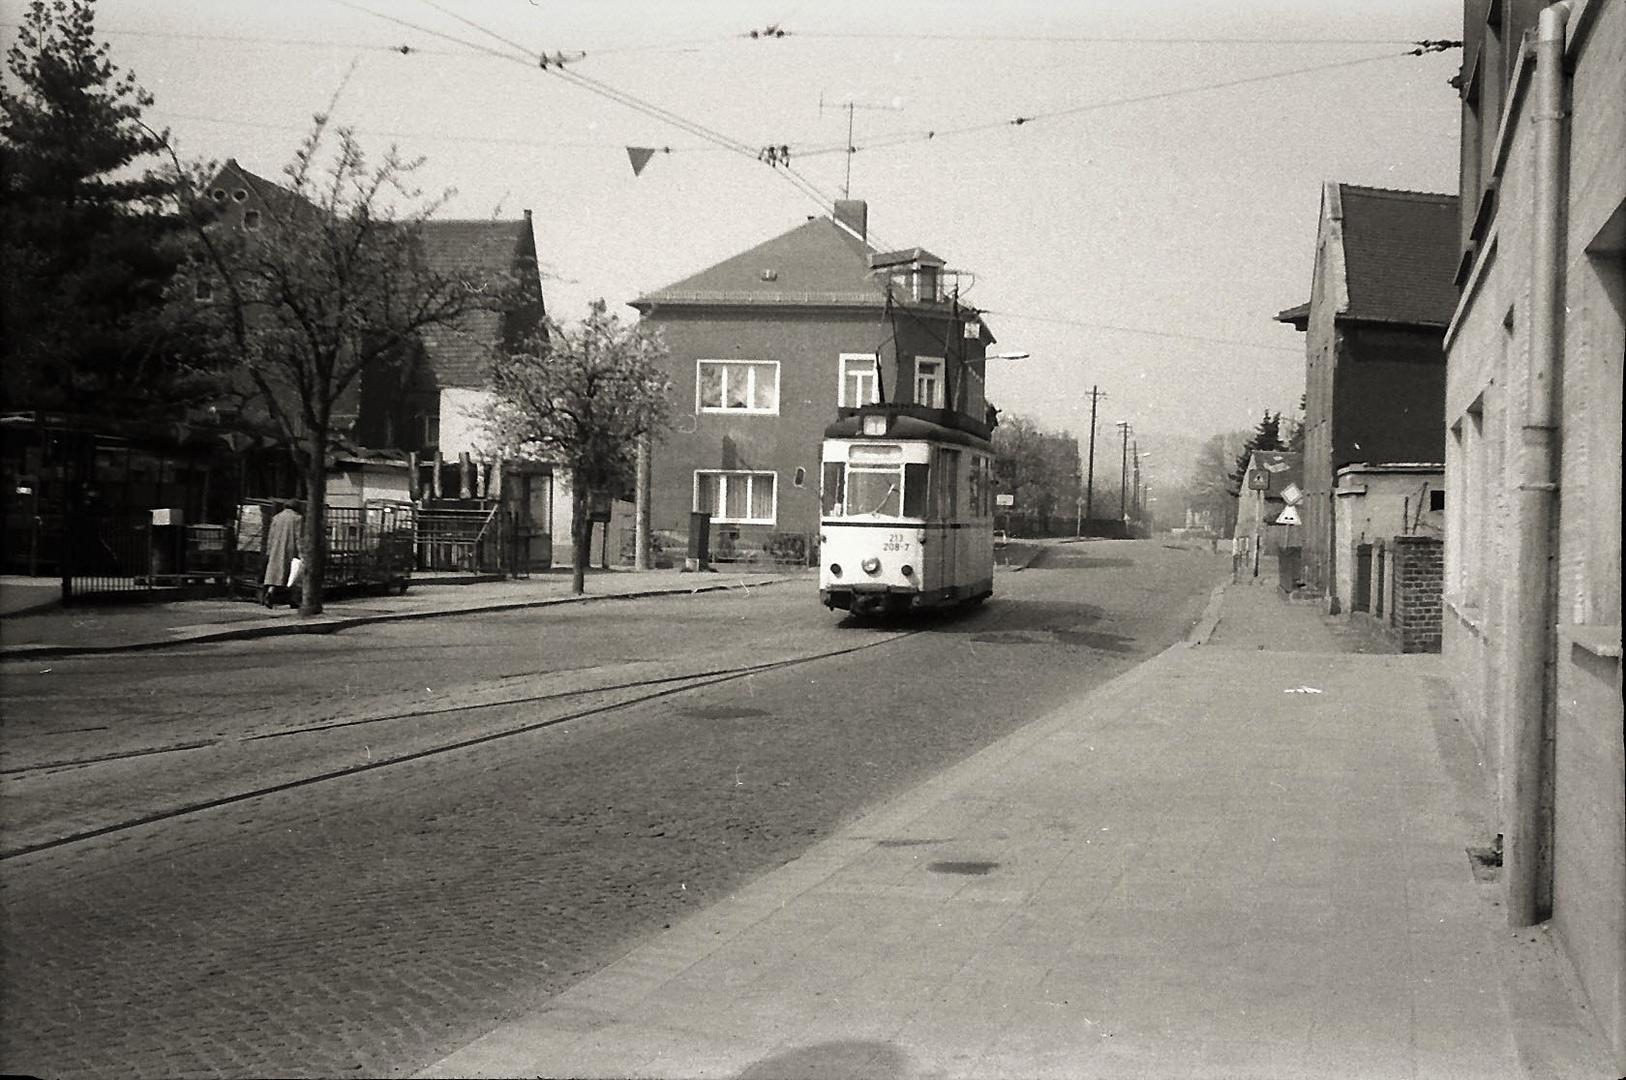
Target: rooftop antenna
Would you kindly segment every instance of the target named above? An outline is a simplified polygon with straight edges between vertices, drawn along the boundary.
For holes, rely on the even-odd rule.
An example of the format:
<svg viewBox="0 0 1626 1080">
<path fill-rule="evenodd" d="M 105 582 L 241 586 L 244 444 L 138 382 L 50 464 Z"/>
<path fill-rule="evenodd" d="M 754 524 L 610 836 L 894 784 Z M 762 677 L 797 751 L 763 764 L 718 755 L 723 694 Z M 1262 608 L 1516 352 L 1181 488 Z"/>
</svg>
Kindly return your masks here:
<svg viewBox="0 0 1626 1080">
<path fill-rule="evenodd" d="M 829 102 L 830 107 L 844 109 L 848 112 L 848 132 L 845 150 L 846 156 L 846 166 L 842 194 L 843 199 L 850 198 L 850 185 L 852 156 L 858 151 L 854 143 L 854 115 L 857 110 L 876 111 L 903 111 L 902 98 L 894 98 L 890 104 L 875 104 L 865 103 L 850 99 L 842 102 Z M 819 102 L 819 112 L 821 119 L 826 102 L 821 91 Z"/>
</svg>

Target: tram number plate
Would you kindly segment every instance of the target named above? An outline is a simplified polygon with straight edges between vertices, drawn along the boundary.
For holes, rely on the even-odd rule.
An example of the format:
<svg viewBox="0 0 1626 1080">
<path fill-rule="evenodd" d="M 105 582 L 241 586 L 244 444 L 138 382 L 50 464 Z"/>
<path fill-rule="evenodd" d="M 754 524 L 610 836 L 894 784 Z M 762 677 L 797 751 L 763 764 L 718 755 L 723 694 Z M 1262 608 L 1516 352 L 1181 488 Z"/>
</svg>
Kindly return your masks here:
<svg viewBox="0 0 1626 1080">
<path fill-rule="evenodd" d="M 906 534 L 900 533 L 892 533 L 887 536 L 882 546 L 882 550 L 888 552 L 896 552 L 905 550 L 907 546 L 907 538 Z"/>
</svg>

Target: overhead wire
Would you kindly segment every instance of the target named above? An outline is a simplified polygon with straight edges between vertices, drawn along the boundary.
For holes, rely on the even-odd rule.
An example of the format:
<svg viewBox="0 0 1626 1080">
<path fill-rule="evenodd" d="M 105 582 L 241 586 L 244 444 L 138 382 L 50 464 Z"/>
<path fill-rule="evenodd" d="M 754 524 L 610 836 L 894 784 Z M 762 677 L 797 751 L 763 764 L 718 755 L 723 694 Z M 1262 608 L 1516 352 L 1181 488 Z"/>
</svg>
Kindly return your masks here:
<svg viewBox="0 0 1626 1080">
<path fill-rule="evenodd" d="M 1302 355 L 1303 349 L 1299 347 L 1270 345 L 1243 340 L 1156 330 L 1053 316 L 1048 316 L 994 309 L 982 309 L 985 314 L 1004 319 L 1028 320 L 1053 323 L 1088 329 L 1251 348 L 1270 351 L 1288 352 Z"/>
<path fill-rule="evenodd" d="M 881 137 L 863 145 L 835 144 L 820 145 L 797 151 L 800 157 L 822 156 L 834 153 L 852 153 L 983 132 L 1055 119 L 1115 107 L 1169 99 L 1190 94 L 1206 92 L 1398 58 L 1412 53 L 1387 53 L 1377 55 L 1173 89 L 1079 104 L 1059 109 L 951 128 L 919 130 Z"/>
</svg>

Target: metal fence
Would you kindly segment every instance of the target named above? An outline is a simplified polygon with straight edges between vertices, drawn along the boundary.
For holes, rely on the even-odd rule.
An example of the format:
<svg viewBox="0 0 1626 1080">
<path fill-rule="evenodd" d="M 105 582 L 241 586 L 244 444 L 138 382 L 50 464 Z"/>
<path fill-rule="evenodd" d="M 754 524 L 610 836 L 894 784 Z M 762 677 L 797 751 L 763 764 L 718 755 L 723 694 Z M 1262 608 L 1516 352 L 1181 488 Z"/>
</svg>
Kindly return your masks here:
<svg viewBox="0 0 1626 1080">
<path fill-rule="evenodd" d="M 488 508 L 474 509 L 433 508 L 418 510 L 416 528 L 416 565 L 419 570 L 494 573 L 506 572 L 509 559 L 509 516 L 498 504 Z"/>
</svg>

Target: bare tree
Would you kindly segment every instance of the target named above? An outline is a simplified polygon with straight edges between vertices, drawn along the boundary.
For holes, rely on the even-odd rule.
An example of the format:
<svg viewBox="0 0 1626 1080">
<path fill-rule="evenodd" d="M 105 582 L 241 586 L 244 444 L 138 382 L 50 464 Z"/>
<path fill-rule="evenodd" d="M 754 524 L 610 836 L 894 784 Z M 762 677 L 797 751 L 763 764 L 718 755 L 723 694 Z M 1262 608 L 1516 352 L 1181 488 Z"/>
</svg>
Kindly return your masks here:
<svg viewBox="0 0 1626 1080">
<path fill-rule="evenodd" d="M 670 385 L 664 370 L 667 352 L 659 337 L 640 324 L 625 325 L 598 299 L 581 325 L 567 328 L 549 319 L 544 333 L 498 359 L 491 370 L 494 399 L 485 419 L 490 433 L 509 453 L 550 459 L 568 470 L 572 496 L 572 591 L 583 593 L 591 533 L 587 502 L 589 491 L 620 493 L 629 489 L 638 440 L 658 433 L 668 420 Z"/>
<path fill-rule="evenodd" d="M 334 446 L 336 408 L 365 372 L 405 363 L 426 330 L 455 327 L 474 311 L 499 310 L 511 300 L 512 281 L 493 281 L 491 272 L 428 265 L 422 246 L 422 224 L 448 197 L 427 201 L 408 182 L 423 159 L 404 160 L 393 146 L 376 165 L 369 162 L 348 128 L 331 128 L 325 115 L 318 115 L 291 163 L 284 168 L 285 184 L 265 200 L 258 227 L 251 231 L 218 229 L 212 205 L 194 185 L 188 204 L 196 242 L 191 277 L 176 294 L 196 296 L 198 317 L 214 320 L 219 339 L 235 358 L 245 387 L 281 433 L 302 472 L 308 505 L 303 546 L 307 561 L 301 613 L 319 614 L 327 559 L 325 501 L 328 471 Z M 176 168 L 196 182 L 202 173 Z"/>
</svg>

